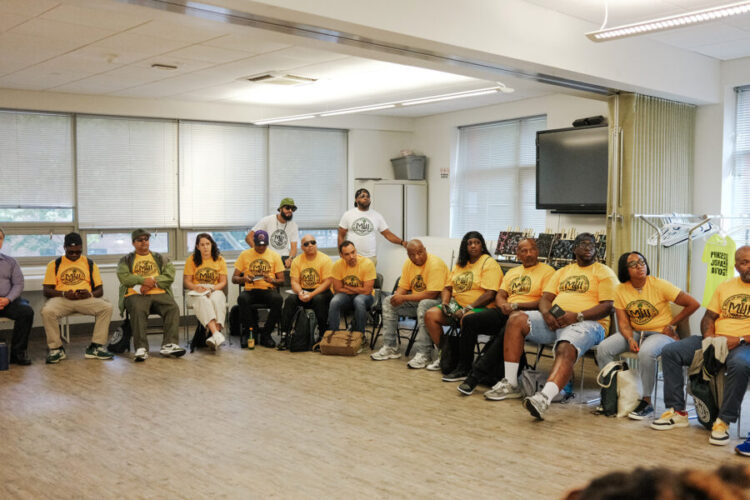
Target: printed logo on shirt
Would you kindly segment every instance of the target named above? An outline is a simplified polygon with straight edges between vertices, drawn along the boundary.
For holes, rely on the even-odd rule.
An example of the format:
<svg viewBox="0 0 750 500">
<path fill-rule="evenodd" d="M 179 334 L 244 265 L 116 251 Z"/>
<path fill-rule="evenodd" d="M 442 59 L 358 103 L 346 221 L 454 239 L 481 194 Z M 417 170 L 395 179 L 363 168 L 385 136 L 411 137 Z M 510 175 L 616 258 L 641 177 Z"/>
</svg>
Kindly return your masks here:
<svg viewBox="0 0 750 500">
<path fill-rule="evenodd" d="M 300 277 L 300 283 L 303 288 L 308 289 L 317 287 L 321 280 L 318 272 L 313 268 L 306 268 L 301 270 Z"/>
<path fill-rule="evenodd" d="M 151 276 L 157 274 L 157 268 L 154 262 L 150 260 L 141 260 L 134 265 L 133 270 L 133 274 L 141 276 Z"/>
<path fill-rule="evenodd" d="M 722 251 L 710 251 L 710 257 L 708 273 L 714 275 L 725 277 L 727 276 L 729 268 L 729 253 Z"/>
<path fill-rule="evenodd" d="M 422 275 L 417 275 L 412 279 L 411 284 L 411 290 L 418 293 L 426 291 L 426 284 L 424 280 Z"/>
<path fill-rule="evenodd" d="M 71 267 L 62 272 L 59 277 L 62 284 L 68 286 L 72 286 L 76 285 L 85 281 L 85 276 L 84 272 L 80 269 L 75 267 Z"/>
<path fill-rule="evenodd" d="M 470 271 L 465 271 L 454 278 L 453 283 L 453 287 L 455 292 L 460 293 L 468 291 L 472 289 L 473 283 L 473 273 Z"/>
<path fill-rule="evenodd" d="M 250 274 L 254 276 L 264 275 L 271 271 L 271 267 L 268 261 L 261 259 L 256 259 L 255 261 L 251 262 L 248 269 Z"/>
<path fill-rule="evenodd" d="M 750 319 L 750 295 L 744 294 L 737 294 L 729 297 L 722 303 L 721 314 L 722 318 L 729 319 L 739 319 L 741 320 Z"/>
<path fill-rule="evenodd" d="M 368 218 L 362 217 L 356 220 L 355 220 L 350 229 L 356 234 L 360 236 L 365 236 L 373 232 L 374 226 Z"/>
<path fill-rule="evenodd" d="M 349 275 L 344 277 L 342 281 L 344 285 L 355 287 L 361 287 L 363 286 L 363 282 L 357 276 L 353 275 Z"/>
<path fill-rule="evenodd" d="M 649 322 L 659 314 L 657 308 L 647 301 L 639 299 L 631 302 L 626 305 L 625 310 L 631 321 L 633 323 L 637 325 L 643 325 Z"/>
<path fill-rule="evenodd" d="M 198 283 L 209 284 L 213 284 L 218 282 L 219 276 L 218 272 L 214 269 L 208 267 L 204 267 L 199 269 L 195 272 L 194 279 Z"/>
<path fill-rule="evenodd" d="M 272 233 L 270 238 L 272 247 L 277 250 L 282 250 L 286 249 L 288 241 L 288 237 L 285 231 L 281 229 L 277 229 Z"/>
<path fill-rule="evenodd" d="M 526 295 L 530 293 L 532 284 L 530 276 L 520 276 L 512 280 L 509 287 L 511 296 L 516 295 Z"/>
<path fill-rule="evenodd" d="M 560 283 L 558 287 L 558 292 L 585 293 L 589 291 L 590 285 L 587 276 L 583 275 L 579 276 L 571 276 L 567 278 Z"/>
</svg>

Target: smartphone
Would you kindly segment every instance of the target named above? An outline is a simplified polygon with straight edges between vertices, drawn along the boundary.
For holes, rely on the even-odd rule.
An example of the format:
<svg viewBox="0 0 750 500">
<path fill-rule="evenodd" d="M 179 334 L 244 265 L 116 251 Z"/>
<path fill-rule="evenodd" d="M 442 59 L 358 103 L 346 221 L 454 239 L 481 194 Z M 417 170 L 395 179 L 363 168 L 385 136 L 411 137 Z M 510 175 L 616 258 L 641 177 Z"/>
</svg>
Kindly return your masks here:
<svg viewBox="0 0 750 500">
<path fill-rule="evenodd" d="M 554 317 L 559 319 L 560 318 L 566 314 L 566 311 L 559 307 L 559 305 L 553 305 L 551 309 L 549 311 Z"/>
</svg>

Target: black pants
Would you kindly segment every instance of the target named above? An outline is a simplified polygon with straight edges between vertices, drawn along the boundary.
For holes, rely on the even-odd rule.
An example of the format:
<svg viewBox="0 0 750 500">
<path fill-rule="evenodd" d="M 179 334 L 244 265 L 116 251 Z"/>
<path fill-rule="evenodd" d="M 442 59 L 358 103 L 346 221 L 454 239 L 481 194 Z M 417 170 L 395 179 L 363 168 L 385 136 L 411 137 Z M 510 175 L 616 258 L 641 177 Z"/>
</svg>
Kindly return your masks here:
<svg viewBox="0 0 750 500">
<path fill-rule="evenodd" d="M 240 306 L 241 326 L 243 332 L 252 327 L 256 335 L 268 335 L 272 332 L 280 318 L 283 300 L 279 292 L 275 289 L 269 289 L 265 290 L 246 290 L 240 293 L 238 297 L 238 305 Z M 258 311 L 252 305 L 260 305 L 268 307 L 270 309 L 268 317 L 262 330 L 258 327 Z"/>
<path fill-rule="evenodd" d="M 496 308 L 491 308 L 466 316 L 463 320 L 460 333 L 459 348 L 459 361 L 458 368 L 468 372 L 472 369 L 472 365 L 474 360 L 474 352 L 478 335 L 481 334 L 493 336 L 497 336 L 504 332 L 504 328 L 508 317 Z M 500 345 L 500 363 L 502 363 L 502 342 Z"/>
<path fill-rule="evenodd" d="M 11 356 L 18 355 L 27 351 L 29 335 L 33 324 L 34 312 L 28 302 L 24 298 L 19 297 L 0 310 L 0 317 L 6 317 L 13 320 L 14 324 L 12 338 L 12 344 L 10 347 Z"/>
<path fill-rule="evenodd" d="M 316 316 L 320 337 L 326 331 L 328 322 L 328 315 L 329 303 L 332 297 L 332 293 L 329 289 L 315 296 L 307 303 L 300 301 L 298 295 L 288 295 L 284 302 L 281 319 L 281 330 L 282 334 L 289 334 L 293 326 L 291 323 L 295 312 L 299 306 L 313 310 Z"/>
</svg>

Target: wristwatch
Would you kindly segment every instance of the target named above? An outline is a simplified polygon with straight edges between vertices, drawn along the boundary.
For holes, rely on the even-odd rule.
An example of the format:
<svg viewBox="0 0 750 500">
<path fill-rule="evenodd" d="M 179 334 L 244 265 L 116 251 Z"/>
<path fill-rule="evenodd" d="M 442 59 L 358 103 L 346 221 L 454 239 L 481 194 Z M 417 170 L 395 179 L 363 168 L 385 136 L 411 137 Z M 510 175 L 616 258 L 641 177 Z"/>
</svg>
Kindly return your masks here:
<svg viewBox="0 0 750 500">
<path fill-rule="evenodd" d="M 742 346 L 746 345 L 747 343 L 744 337 L 740 337 L 739 340 L 739 345 Z"/>
<path fill-rule="evenodd" d="M 577 315 L 577 321 L 579 322 L 583 322 L 585 320 L 584 316 L 582 312 L 579 312 Z"/>
<path fill-rule="evenodd" d="M 519 309 L 519 307 L 517 303 L 511 303 L 510 306 L 511 310 L 515 311 Z"/>
</svg>

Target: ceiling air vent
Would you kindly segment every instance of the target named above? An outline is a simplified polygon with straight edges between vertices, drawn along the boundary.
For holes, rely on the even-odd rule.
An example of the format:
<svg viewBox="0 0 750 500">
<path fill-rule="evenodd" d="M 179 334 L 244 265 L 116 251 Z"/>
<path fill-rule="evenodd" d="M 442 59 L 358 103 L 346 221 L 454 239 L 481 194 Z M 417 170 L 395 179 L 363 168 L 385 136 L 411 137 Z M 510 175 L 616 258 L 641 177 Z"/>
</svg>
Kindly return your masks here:
<svg viewBox="0 0 750 500">
<path fill-rule="evenodd" d="M 317 79 L 278 72 L 270 72 L 249 77 L 246 79 L 252 83 L 257 83 L 278 85 L 291 86 L 313 83 Z"/>
</svg>

